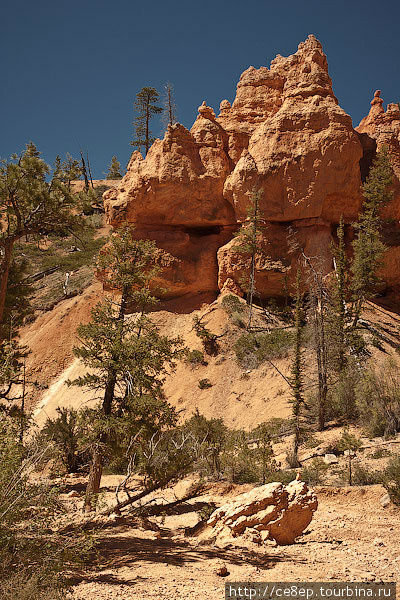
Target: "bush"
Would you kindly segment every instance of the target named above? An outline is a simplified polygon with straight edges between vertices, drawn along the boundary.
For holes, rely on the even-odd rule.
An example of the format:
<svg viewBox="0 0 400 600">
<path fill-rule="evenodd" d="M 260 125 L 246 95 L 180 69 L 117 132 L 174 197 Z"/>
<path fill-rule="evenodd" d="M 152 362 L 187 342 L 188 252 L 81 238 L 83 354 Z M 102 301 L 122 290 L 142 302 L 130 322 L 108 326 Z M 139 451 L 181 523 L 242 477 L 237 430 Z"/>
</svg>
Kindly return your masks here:
<svg viewBox="0 0 400 600">
<path fill-rule="evenodd" d="M 254 357 L 254 361 L 257 366 L 267 360 L 282 358 L 286 357 L 293 345 L 294 333 L 286 329 L 276 329 L 268 333 L 245 333 L 238 338 L 234 345 L 234 349 L 238 362 L 243 368 L 247 368 L 249 357 Z"/>
<path fill-rule="evenodd" d="M 197 367 L 201 365 L 205 365 L 207 364 L 205 360 L 204 353 L 199 350 L 194 349 L 196 350 L 187 350 L 185 358 L 185 362 L 193 367 Z"/>
<path fill-rule="evenodd" d="M 202 323 L 200 318 L 196 315 L 193 319 L 193 327 L 197 335 L 202 342 L 205 351 L 208 355 L 213 356 L 217 355 L 219 351 L 218 341 L 218 335 L 214 334 Z"/>
<path fill-rule="evenodd" d="M 246 328 L 246 324 L 243 318 L 241 313 L 237 312 L 233 312 L 231 315 L 231 318 L 232 324 L 239 328 L 244 329 Z"/>
<path fill-rule="evenodd" d="M 287 469 L 289 470 L 280 470 L 270 471 L 267 476 L 265 483 L 280 482 L 285 485 L 296 479 L 297 471 Z"/>
<path fill-rule="evenodd" d="M 400 375 L 396 363 L 392 360 L 387 360 L 380 371 L 371 370 L 367 371 L 356 388 L 356 399 L 360 422 L 367 434 L 372 437 L 384 436 L 389 437 L 395 435 L 400 429 Z"/>
<path fill-rule="evenodd" d="M 17 429 L 11 419 L 3 418 L 0 423 L 0 515 L 0 595 L 2 599 L 34 600 L 39 599 L 57 600 L 64 597 L 62 592 L 65 582 L 64 574 L 71 566 L 73 562 L 83 561 L 92 548 L 92 541 L 77 531 L 69 534 L 57 531 L 57 521 L 63 509 L 58 499 L 58 490 L 53 486 L 32 483 L 29 476 L 33 468 L 37 466 L 43 452 L 43 446 L 26 448 L 19 443 Z"/>
<path fill-rule="evenodd" d="M 212 383 L 206 378 L 199 380 L 198 385 L 199 388 L 202 389 L 207 389 L 212 387 Z"/>
<path fill-rule="evenodd" d="M 383 484 L 387 491 L 393 503 L 400 505 L 400 456 L 397 456 L 391 459 L 384 473 L 384 477 Z"/>
<path fill-rule="evenodd" d="M 226 312 L 231 316 L 235 313 L 240 314 L 244 312 L 245 308 L 244 304 L 239 297 L 233 294 L 229 294 L 222 297 L 221 305 Z"/>
<path fill-rule="evenodd" d="M 332 389 L 330 395 L 330 400 L 327 418 L 332 419 L 338 418 L 347 421 L 355 421 L 358 416 L 358 409 L 356 401 L 356 388 L 360 381 L 360 370 L 352 361 L 345 370 L 340 374 L 339 379 Z"/>
<path fill-rule="evenodd" d="M 200 516 L 201 521 L 205 522 L 209 519 L 211 515 L 215 510 L 216 508 L 214 504 L 204 504 L 198 512 L 199 518 Z"/>
<path fill-rule="evenodd" d="M 379 459 L 391 456 L 391 454 L 390 450 L 383 448 L 378 448 L 371 454 L 371 458 L 374 459 Z"/>
<path fill-rule="evenodd" d="M 372 471 L 358 463 L 354 463 L 352 469 L 352 481 L 353 485 L 372 485 L 382 483 L 384 479 L 384 473 L 380 471 Z"/>
<path fill-rule="evenodd" d="M 77 410 L 62 407 L 57 409 L 58 417 L 54 419 L 48 418 L 38 438 L 45 443 L 50 443 L 52 447 L 54 456 L 62 465 L 67 473 L 74 473 L 79 471 L 84 464 L 88 462 L 90 458 L 88 453 L 81 450 L 80 446 L 81 438 L 81 429 L 79 421 L 79 414 Z"/>
<path fill-rule="evenodd" d="M 348 429 L 344 429 L 341 437 L 331 443 L 328 450 L 334 453 L 344 453 L 345 450 L 350 450 L 357 451 L 362 445 L 362 440 L 355 435 L 350 433 Z"/>
<path fill-rule="evenodd" d="M 301 479 L 307 483 L 312 484 L 319 484 L 323 483 L 325 475 L 329 469 L 329 465 L 325 464 L 322 458 L 319 457 L 312 459 L 311 463 L 304 467 L 301 473 Z"/>
<path fill-rule="evenodd" d="M 183 434 L 191 440 L 192 445 L 195 455 L 195 459 L 193 467 L 202 475 L 210 475 L 219 477 L 222 473 L 222 456 L 228 444 L 228 429 L 224 424 L 222 419 L 208 419 L 201 415 L 197 409 L 195 413 L 182 427 Z"/>
</svg>

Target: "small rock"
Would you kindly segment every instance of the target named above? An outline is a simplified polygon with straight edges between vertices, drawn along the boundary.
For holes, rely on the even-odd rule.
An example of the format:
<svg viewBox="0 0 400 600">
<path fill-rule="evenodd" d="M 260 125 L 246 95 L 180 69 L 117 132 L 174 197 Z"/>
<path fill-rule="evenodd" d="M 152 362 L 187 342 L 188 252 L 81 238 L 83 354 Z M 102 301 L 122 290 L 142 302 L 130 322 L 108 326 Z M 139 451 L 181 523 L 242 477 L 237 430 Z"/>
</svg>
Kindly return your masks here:
<svg viewBox="0 0 400 600">
<path fill-rule="evenodd" d="M 373 542 L 374 545 L 377 546 L 385 546 L 385 544 L 383 540 L 381 539 L 383 538 L 375 538 Z"/>
<path fill-rule="evenodd" d="M 337 457 L 333 454 L 325 454 L 323 459 L 325 464 L 335 464 L 339 462 Z"/>
<path fill-rule="evenodd" d="M 389 495 L 390 494 L 386 494 L 380 498 L 380 503 L 383 508 L 385 508 L 389 506 L 391 502 Z"/>
<path fill-rule="evenodd" d="M 222 566 L 216 570 L 216 574 L 221 577 L 225 577 L 229 575 L 230 574 L 226 566 L 224 565 Z"/>
</svg>

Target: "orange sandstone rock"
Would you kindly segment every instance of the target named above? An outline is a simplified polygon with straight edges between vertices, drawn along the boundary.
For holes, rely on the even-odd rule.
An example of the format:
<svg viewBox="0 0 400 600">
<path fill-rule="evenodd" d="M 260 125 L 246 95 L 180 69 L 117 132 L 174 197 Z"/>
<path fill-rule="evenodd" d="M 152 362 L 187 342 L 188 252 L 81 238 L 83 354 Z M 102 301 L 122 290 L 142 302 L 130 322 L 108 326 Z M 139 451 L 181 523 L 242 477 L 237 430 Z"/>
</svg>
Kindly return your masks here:
<svg viewBox="0 0 400 600">
<path fill-rule="evenodd" d="M 124 220 L 136 228 L 136 236 L 149 237 L 170 254 L 163 276 L 168 297 L 175 298 L 207 292 L 215 295 L 220 290 L 244 294 L 241 281 L 248 267 L 248 258 L 237 252 L 233 233 L 246 218 L 250 194 L 254 188 L 262 190 L 261 209 L 266 225 L 262 241 L 267 257 L 256 260 L 256 287 L 261 297 L 280 295 L 296 269 L 296 255 L 289 254 L 287 240 L 289 227 L 296 232 L 297 239 L 306 252 L 318 254 L 324 273 L 331 270 L 330 244 L 341 215 L 348 223 L 356 219 L 362 201 L 361 184 L 367 173 L 377 145 L 388 143 L 393 153 L 395 170 L 400 172 L 400 112 L 397 105 L 391 105 L 384 111 L 379 91 L 374 96 L 370 113 L 355 131 L 350 118 L 339 106 L 333 91 L 326 58 L 319 41 L 311 34 L 290 57 L 277 56 L 269 67 L 249 68 L 240 76 L 234 101 L 222 100 L 217 118 L 213 109 L 203 102 L 198 110 L 198 115 L 190 131 L 180 124 L 169 126 L 162 140 L 156 140 L 145 158 L 138 152 L 133 153 L 125 176 L 118 186 L 103 194 L 108 221 L 115 227 Z M 387 275 L 391 285 L 397 280 L 392 271 L 400 253 L 396 251 L 388 260 Z M 400 218 L 400 193 L 388 210 L 393 218 Z"/>
</svg>

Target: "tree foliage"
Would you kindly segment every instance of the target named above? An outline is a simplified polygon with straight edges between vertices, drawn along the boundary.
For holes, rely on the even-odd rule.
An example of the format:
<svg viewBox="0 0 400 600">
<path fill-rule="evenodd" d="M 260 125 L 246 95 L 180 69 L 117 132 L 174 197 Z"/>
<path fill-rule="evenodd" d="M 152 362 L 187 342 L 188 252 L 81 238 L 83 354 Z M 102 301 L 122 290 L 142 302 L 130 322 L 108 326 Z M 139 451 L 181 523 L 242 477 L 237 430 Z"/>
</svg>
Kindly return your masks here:
<svg viewBox="0 0 400 600">
<path fill-rule="evenodd" d="M 106 179 L 112 180 L 117 179 L 121 179 L 122 177 L 121 171 L 121 167 L 120 163 L 115 155 L 114 155 L 111 160 L 108 171 L 106 177 Z"/>
<path fill-rule="evenodd" d="M 31 235 L 45 235 L 64 234 L 79 222 L 78 218 L 73 212 L 75 201 L 73 196 L 65 183 L 65 178 L 60 169 L 60 165 L 56 166 L 56 173 L 50 178 L 50 167 L 40 158 L 40 154 L 31 141 L 21 155 L 13 155 L 9 161 L 2 161 L 0 165 L 0 210 L 3 216 L 0 231 L 0 252 L 1 256 L 0 275 L 0 323 L 3 323 L 4 309 L 8 284 L 13 248 L 16 241 Z"/>
<path fill-rule="evenodd" d="M 135 138 L 131 143 L 132 146 L 137 148 L 140 150 L 144 146 L 145 156 L 155 139 L 152 134 L 150 127 L 151 120 L 155 114 L 159 114 L 163 112 L 163 108 L 157 105 L 159 98 L 159 93 L 154 87 L 143 87 L 137 95 L 134 105 L 134 109 L 136 116 L 134 122 Z"/>
<path fill-rule="evenodd" d="M 260 203 L 262 196 L 262 190 L 258 190 L 254 188 L 250 196 L 250 201 L 247 213 L 247 219 L 236 235 L 237 243 L 234 249 L 238 252 L 250 256 L 250 268 L 248 273 L 244 276 L 242 284 L 247 294 L 247 302 L 249 309 L 247 328 L 249 330 L 251 326 L 253 310 L 253 303 L 256 292 L 255 280 L 256 258 L 264 255 L 260 239 L 262 236 L 264 223 L 260 207 Z"/>
<path fill-rule="evenodd" d="M 156 403 L 160 414 L 168 411 L 162 388 L 163 381 L 167 371 L 174 368 L 176 360 L 182 356 L 180 339 L 161 335 L 145 313 L 146 309 L 156 301 L 151 291 L 151 284 L 159 270 L 158 262 L 159 252 L 154 243 L 148 240 L 134 240 L 131 229 L 127 224 L 111 237 L 109 244 L 99 255 L 98 266 L 103 278 L 119 297 L 118 302 L 108 296 L 93 308 L 91 322 L 78 327 L 79 346 L 74 349 L 75 354 L 90 370 L 84 375 L 70 383 L 92 389 L 102 394 L 102 401 L 95 424 L 95 434 L 92 442 L 93 454 L 92 467 L 86 497 L 86 509 L 92 508 L 92 495 L 98 493 L 106 448 L 111 441 L 116 418 L 120 427 L 129 422 L 140 405 L 146 411 L 146 403 Z M 128 318 L 125 313 L 128 305 L 140 311 Z"/>
<path fill-rule="evenodd" d="M 352 275 L 353 308 L 354 314 L 354 325 L 358 321 L 364 299 L 370 297 L 376 292 L 379 281 L 378 271 L 382 263 L 385 246 L 381 238 L 381 222 L 380 211 L 382 207 L 390 201 L 393 195 L 392 187 L 393 173 L 387 148 L 384 147 L 376 156 L 367 179 L 363 186 L 364 200 L 361 213 L 358 221 L 354 226 L 356 230 L 356 236 L 353 244 L 354 256 L 351 267 Z"/>
</svg>

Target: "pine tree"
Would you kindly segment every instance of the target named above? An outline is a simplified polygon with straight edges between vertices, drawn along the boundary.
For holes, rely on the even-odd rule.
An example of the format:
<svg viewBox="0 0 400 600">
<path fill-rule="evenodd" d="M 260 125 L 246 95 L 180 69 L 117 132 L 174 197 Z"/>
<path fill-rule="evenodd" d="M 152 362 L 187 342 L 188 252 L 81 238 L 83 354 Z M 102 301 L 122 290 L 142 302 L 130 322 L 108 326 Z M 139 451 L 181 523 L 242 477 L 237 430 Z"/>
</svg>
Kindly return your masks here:
<svg viewBox="0 0 400 600">
<path fill-rule="evenodd" d="M 118 303 L 107 297 L 93 309 L 90 323 L 78 327 L 78 336 L 82 345 L 74 349 L 75 353 L 91 371 L 70 383 L 102 391 L 103 398 L 99 411 L 98 433 L 93 445 L 93 459 L 86 492 L 85 509 L 90 510 L 93 505 L 93 497 L 99 490 L 104 461 L 105 449 L 109 441 L 114 419 L 120 421 L 135 409 L 147 399 L 158 402 L 160 412 L 168 410 L 162 393 L 162 382 L 167 369 L 173 368 L 176 359 L 180 357 L 181 343 L 178 338 L 172 339 L 161 335 L 145 314 L 146 309 L 156 301 L 151 291 L 151 285 L 159 270 L 157 263 L 160 253 L 153 242 L 148 240 L 133 240 L 131 228 L 127 225 L 122 227 L 111 238 L 109 243 L 99 256 L 99 271 L 108 287 L 121 295 Z M 128 305 L 138 313 L 128 320 L 125 315 Z"/>
<path fill-rule="evenodd" d="M 330 362 L 337 373 L 341 373 L 345 369 L 347 360 L 346 356 L 348 347 L 347 332 L 347 313 L 346 298 L 348 294 L 348 264 L 345 245 L 345 231 L 343 218 L 341 217 L 337 232 L 338 241 L 337 245 L 333 245 L 332 250 L 334 262 L 334 275 L 330 289 L 330 299 L 327 320 L 327 331 L 330 342 L 329 347 L 329 356 Z"/>
<path fill-rule="evenodd" d="M 107 171 L 106 179 L 110 179 L 111 180 L 116 179 L 120 179 L 122 178 L 120 161 L 119 163 L 116 156 L 114 155 L 111 160 L 111 161 L 108 172 Z"/>
<path fill-rule="evenodd" d="M 59 173 L 49 179 L 50 167 L 40 158 L 40 154 L 33 143 L 29 143 L 21 156 L 13 155 L 9 161 L 0 161 L 0 210 L 3 218 L 0 228 L 0 327 L 3 322 L 5 303 L 14 245 L 17 241 L 33 234 L 42 235 L 50 235 L 60 233 L 65 233 L 80 220 L 74 213 L 75 200 Z"/>
<path fill-rule="evenodd" d="M 298 453 L 302 432 L 301 422 L 302 418 L 301 412 L 304 405 L 303 386 L 303 369 L 302 340 L 303 318 L 303 295 L 301 289 L 301 274 L 300 269 L 297 271 L 296 284 L 296 298 L 294 318 L 295 334 L 295 341 L 294 356 L 292 366 L 292 374 L 291 383 L 292 401 L 293 443 L 293 466 L 299 466 Z"/>
<path fill-rule="evenodd" d="M 144 146 L 146 156 L 150 147 L 155 140 L 150 129 L 150 121 L 154 115 L 162 113 L 163 108 L 157 105 L 159 98 L 159 94 L 155 88 L 149 87 L 143 87 L 140 92 L 136 95 L 136 100 L 134 104 L 134 108 L 136 115 L 134 122 L 135 132 L 136 137 L 131 143 L 132 147 L 136 147 L 140 150 Z"/>
<path fill-rule="evenodd" d="M 385 246 L 381 239 L 380 229 L 381 225 L 380 210 L 382 206 L 390 201 L 393 195 L 392 187 L 393 173 L 387 148 L 383 147 L 377 154 L 367 179 L 363 186 L 364 201 L 358 222 L 354 226 L 357 234 L 353 243 L 354 256 L 351 268 L 352 274 L 353 310 L 353 327 L 355 327 L 360 316 L 363 303 L 366 298 L 371 296 L 375 293 L 379 279 L 377 273 L 382 263 L 382 259 L 385 251 Z"/>
<path fill-rule="evenodd" d="M 172 126 L 177 122 L 176 115 L 176 107 L 174 97 L 174 92 L 172 84 L 168 82 L 164 87 L 163 108 L 163 115 L 162 120 L 166 130 L 168 125 Z"/>
<path fill-rule="evenodd" d="M 253 302 L 256 291 L 255 284 L 255 280 L 256 260 L 258 255 L 263 255 L 263 251 L 260 244 L 260 237 L 263 231 L 263 220 L 260 208 L 260 203 L 262 196 L 262 190 L 253 189 L 250 198 L 250 203 L 248 208 L 246 221 L 236 235 L 238 243 L 234 249 L 238 252 L 250 256 L 250 267 L 248 275 L 246 275 L 243 282 L 247 295 L 247 303 L 249 307 L 249 313 L 247 327 L 248 331 L 251 327 L 253 308 Z"/>
<path fill-rule="evenodd" d="M 59 177 L 68 185 L 68 189 L 70 189 L 71 180 L 72 181 L 79 179 L 82 175 L 82 168 L 80 162 L 72 157 L 68 152 L 65 159 L 61 164 L 61 169 L 59 173 Z M 56 162 L 56 170 L 59 168 Z"/>
<path fill-rule="evenodd" d="M 24 258 L 12 259 L 10 267 L 3 317 L 2 338 L 9 340 L 15 338 L 26 317 L 32 314 L 33 310 L 30 301 L 30 296 L 33 290 L 32 286 L 26 276 L 28 261 Z"/>
</svg>

